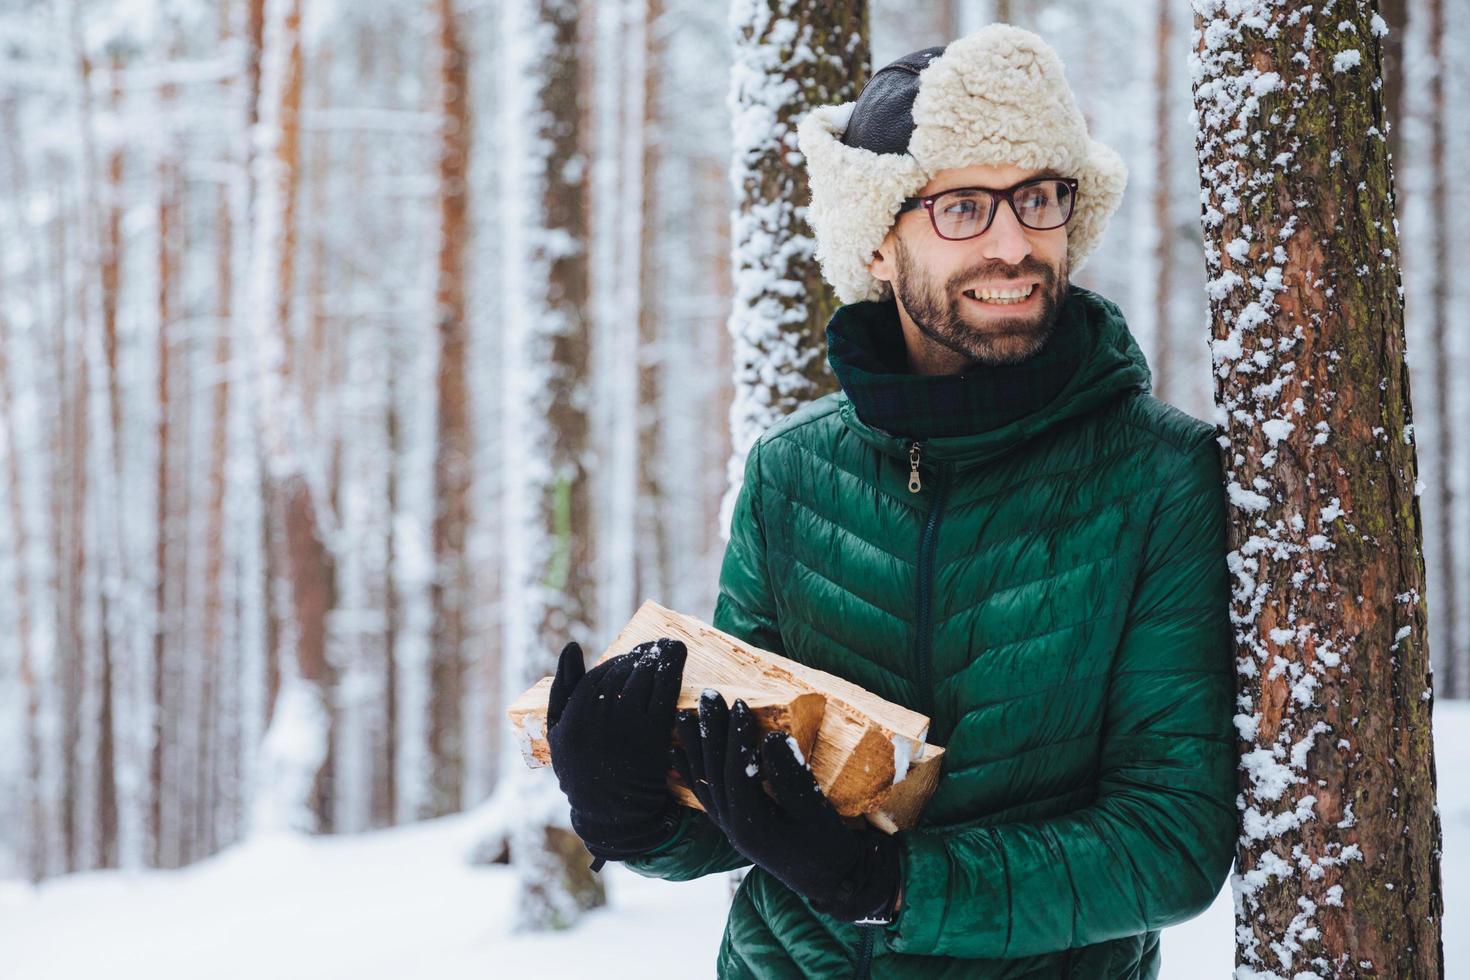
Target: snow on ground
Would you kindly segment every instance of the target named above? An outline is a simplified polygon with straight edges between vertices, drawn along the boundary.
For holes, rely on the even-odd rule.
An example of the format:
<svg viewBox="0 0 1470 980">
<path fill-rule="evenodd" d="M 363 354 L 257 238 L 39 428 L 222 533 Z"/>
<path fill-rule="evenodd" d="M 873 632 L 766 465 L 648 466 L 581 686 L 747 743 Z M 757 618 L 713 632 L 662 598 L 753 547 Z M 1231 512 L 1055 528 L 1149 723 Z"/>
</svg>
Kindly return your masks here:
<svg viewBox="0 0 1470 980">
<path fill-rule="evenodd" d="M 0 976 L 7 980 L 76 980 L 105 976 L 112 980 L 393 980 L 521 977 L 682 978 L 712 975 L 730 888 L 723 875 L 683 884 L 644 880 L 612 864 L 604 872 L 614 907 L 594 913 L 572 932 L 533 936 L 510 934 L 512 890 L 507 868 L 470 868 L 461 859 L 474 840 L 479 823 L 470 815 L 353 837 L 310 839 L 282 835 L 251 841 L 183 871 L 133 874 L 106 872 L 67 876 L 34 888 L 16 881 L 0 882 Z M 1435 707 L 1440 806 L 1444 829 L 1445 945 L 1449 976 L 1470 975 L 1470 938 L 1452 926 L 1470 911 L 1470 704 L 1441 702 Z M 1233 962 L 1231 905 L 1228 888 L 1205 915 L 1165 932 L 1163 980 L 1228 977 Z"/>
</svg>

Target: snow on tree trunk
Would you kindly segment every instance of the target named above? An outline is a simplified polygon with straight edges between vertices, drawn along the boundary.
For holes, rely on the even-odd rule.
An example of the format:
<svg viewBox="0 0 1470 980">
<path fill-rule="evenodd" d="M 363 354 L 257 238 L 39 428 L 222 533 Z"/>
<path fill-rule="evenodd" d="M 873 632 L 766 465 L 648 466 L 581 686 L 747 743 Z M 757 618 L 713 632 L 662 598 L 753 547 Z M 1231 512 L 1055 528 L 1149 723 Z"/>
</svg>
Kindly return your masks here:
<svg viewBox="0 0 1470 980">
<path fill-rule="evenodd" d="M 506 0 L 501 32 L 504 242 L 506 384 L 502 408 L 504 465 L 503 690 L 520 691 L 552 670 L 564 642 L 576 638 L 591 650 L 588 620 L 595 610 L 589 536 L 592 507 L 588 467 L 588 231 L 583 183 L 587 172 L 579 34 L 583 6 L 573 0 Z M 566 804 L 549 770 L 527 771 L 508 738 L 502 779 L 488 807 L 513 808 L 510 854 L 520 880 L 518 926 L 534 929 L 567 927 L 586 909 L 604 902 L 602 884 L 587 871 L 589 855 L 567 827 Z"/>
<path fill-rule="evenodd" d="M 279 547 L 278 570 L 290 587 L 282 648 L 293 651 L 294 660 L 281 663 L 281 680 L 262 749 L 261 779 L 253 809 L 253 830 L 321 830 L 329 826 L 325 792 L 330 785 L 330 671 L 325 655 L 326 613 L 334 605 L 333 562 L 326 547 L 327 533 L 321 522 L 323 488 L 296 421 L 302 417 L 300 399 L 293 387 L 287 355 L 295 240 L 295 196 L 299 175 L 299 115 L 301 100 L 300 0 L 268 0 L 265 15 L 256 165 L 258 181 L 252 263 L 254 390 L 267 469 L 267 494 L 277 531 L 272 547 Z"/>
<path fill-rule="evenodd" d="M 19 346 L 8 316 L 0 315 L 0 441 L 0 456 L 4 462 L 3 478 L 5 487 L 9 576 L 15 597 L 16 678 L 19 688 L 16 701 L 19 742 L 16 771 L 18 793 L 0 818 L 12 820 L 19 829 L 12 845 L 25 853 L 16 855 L 17 869 L 33 882 L 46 875 L 49 862 L 47 827 L 52 821 L 52 810 L 45 789 L 42 697 L 46 684 L 40 647 L 33 630 L 34 599 L 29 503 L 20 464 L 23 455 L 33 459 L 32 447 L 16 423 L 21 399 L 16 393 L 20 377 L 11 360 Z M 0 309 L 4 306 L 10 283 L 0 276 Z"/>
<path fill-rule="evenodd" d="M 837 304 L 814 258 L 814 241 L 803 214 L 810 195 L 796 140 L 796 125 L 814 106 L 855 100 L 869 74 L 868 0 L 841 0 L 827 4 L 796 3 L 791 0 L 732 0 L 729 15 L 735 50 L 730 93 L 734 135 L 730 177 L 737 199 L 732 231 L 734 294 L 728 328 L 733 339 L 735 396 L 730 413 L 732 452 L 727 468 L 728 488 L 722 505 L 720 525 L 727 529 L 749 449 L 764 430 L 805 403 L 837 388 L 826 361 L 825 327 Z"/>
<path fill-rule="evenodd" d="M 623 128 L 626 166 L 624 209 L 628 227 L 624 248 L 636 257 L 624 275 L 632 296 L 637 338 L 635 433 L 637 445 L 637 502 L 635 546 L 635 601 L 667 595 L 671 575 L 664 521 L 680 481 L 669 479 L 664 451 L 666 432 L 660 409 L 660 392 L 674 380 L 665 373 L 667 345 L 663 336 L 664 326 L 656 299 L 662 269 L 656 264 L 653 246 L 657 236 L 656 201 L 660 189 L 655 181 L 661 143 L 669 128 L 661 123 L 658 113 L 658 86 L 662 75 L 661 0 L 629 0 L 623 50 L 630 63 L 623 90 L 627 103 Z M 620 611 L 630 617 L 633 608 Z"/>
<path fill-rule="evenodd" d="M 1458 526 L 1454 483 L 1459 442 L 1464 432 L 1454 411 L 1457 392 L 1449 377 L 1454 353 L 1450 344 L 1450 278 L 1451 240 L 1450 181 L 1446 164 L 1447 143 L 1444 69 L 1433 71 L 1428 80 L 1428 230 L 1433 284 L 1428 300 L 1426 318 L 1429 329 L 1427 356 L 1435 414 L 1432 467 L 1427 467 L 1435 493 L 1431 539 L 1435 542 L 1430 607 L 1435 613 L 1436 660 L 1440 667 L 1441 692 L 1447 699 L 1470 695 L 1463 669 L 1458 580 L 1463 545 Z M 1428 0 L 1426 9 L 1428 54 L 1431 64 L 1444 66 L 1444 0 Z"/>
<path fill-rule="evenodd" d="M 433 544 L 436 570 L 431 588 L 434 627 L 430 649 L 431 715 L 429 727 L 430 813 L 436 816 L 461 809 L 464 778 L 463 714 L 465 679 L 465 645 L 469 570 L 465 547 L 473 472 L 467 384 L 464 248 L 467 235 L 467 172 L 470 125 L 467 57 L 451 0 L 433 0 L 437 25 L 440 110 L 438 276 L 434 317 L 438 341 L 437 410 Z"/>
<path fill-rule="evenodd" d="M 1270 0 L 1192 0 L 1197 19 L 1192 65 L 1213 331 L 1212 349 L 1232 520 L 1229 556 L 1239 689 L 1237 727 L 1244 744 L 1236 877 L 1237 978 L 1442 976 L 1440 843 L 1430 725 L 1433 693 L 1428 661 L 1421 527 L 1407 374 L 1392 180 L 1378 79 L 1383 23 L 1366 1 L 1298 8 Z"/>
<path fill-rule="evenodd" d="M 597 566 L 595 593 L 599 605 L 588 621 L 596 636 L 613 635 L 638 604 L 636 576 L 639 449 L 636 419 L 639 409 L 637 383 L 640 357 L 637 272 L 643 262 L 636 245 L 642 215 L 628 214 L 641 192 L 641 183 L 633 180 L 640 160 L 630 157 L 629 127 L 642 129 L 642 115 L 629 118 L 628 113 L 637 103 L 628 90 L 640 84 L 635 71 L 642 52 L 627 50 L 630 40 L 624 22 L 640 20 L 639 0 L 609 0 L 589 7 L 592 30 L 591 85 L 588 92 L 589 183 L 589 308 L 591 312 L 592 400 L 600 409 L 588 419 L 600 491 L 597 496 L 593 556 Z"/>
<path fill-rule="evenodd" d="M 1153 392 L 1158 399 L 1170 401 L 1170 388 L 1179 372 L 1176 367 L 1172 340 L 1174 325 L 1170 311 L 1174 286 L 1172 271 L 1175 242 L 1173 234 L 1171 181 L 1174 165 L 1170 152 L 1171 144 L 1170 110 L 1175 94 L 1170 72 L 1175 33 L 1172 11 L 1174 0 L 1156 0 L 1156 35 L 1153 97 L 1155 101 L 1153 136 L 1154 182 L 1152 205 L 1154 242 L 1153 263 L 1154 313 L 1153 350 L 1150 362 L 1154 377 Z"/>
</svg>

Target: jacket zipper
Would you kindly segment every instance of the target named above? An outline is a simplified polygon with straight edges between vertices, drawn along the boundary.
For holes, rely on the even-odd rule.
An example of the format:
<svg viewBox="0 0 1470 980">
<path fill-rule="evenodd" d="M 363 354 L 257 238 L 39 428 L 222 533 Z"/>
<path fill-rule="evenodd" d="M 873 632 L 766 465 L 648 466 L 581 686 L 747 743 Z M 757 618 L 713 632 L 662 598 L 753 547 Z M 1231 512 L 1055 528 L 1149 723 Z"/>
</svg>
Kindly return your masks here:
<svg viewBox="0 0 1470 980">
<path fill-rule="evenodd" d="M 876 925 L 860 926 L 860 936 L 857 954 L 857 965 L 856 976 L 857 980 L 868 980 L 877 931 L 881 927 Z"/>
<path fill-rule="evenodd" d="M 918 572 L 918 619 L 917 656 L 920 679 L 920 698 L 924 713 L 933 717 L 933 701 L 931 654 L 931 617 L 933 562 L 938 528 L 943 511 L 946 473 L 941 464 L 935 484 L 934 494 L 921 536 Z M 857 980 L 868 980 L 879 926 L 860 926 L 856 976 Z M 911 493 L 919 493 L 922 489 L 919 467 L 922 456 L 922 444 L 916 440 L 909 444 L 910 472 L 908 486 Z"/>
<path fill-rule="evenodd" d="M 944 508 L 947 471 L 941 465 L 938 469 L 933 498 L 921 537 L 918 572 L 918 609 L 917 654 L 922 712 L 932 718 L 934 707 L 931 658 L 932 638 L 932 580 L 938 528 Z M 921 445 L 915 441 L 910 448 L 911 473 L 910 482 L 911 491 L 918 482 L 917 469 Z"/>
</svg>

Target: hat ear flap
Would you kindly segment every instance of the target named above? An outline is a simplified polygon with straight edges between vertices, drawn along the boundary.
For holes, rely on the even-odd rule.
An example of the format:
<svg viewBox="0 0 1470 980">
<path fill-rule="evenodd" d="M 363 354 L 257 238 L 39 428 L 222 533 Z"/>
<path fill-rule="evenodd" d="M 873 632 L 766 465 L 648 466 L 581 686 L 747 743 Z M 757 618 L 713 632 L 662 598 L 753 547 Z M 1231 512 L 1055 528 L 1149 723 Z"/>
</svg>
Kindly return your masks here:
<svg viewBox="0 0 1470 980">
<path fill-rule="evenodd" d="M 798 145 L 806 160 L 811 199 L 806 216 L 815 238 L 815 252 L 824 276 L 843 304 L 887 298 L 889 286 L 871 274 L 869 264 L 893 225 L 899 206 L 927 179 L 912 157 L 905 153 L 881 154 L 842 143 L 839 120 L 846 121 L 853 103 L 820 107 L 807 114 L 798 125 Z"/>
<path fill-rule="evenodd" d="M 1078 199 L 1075 213 L 1068 224 L 1069 266 L 1074 273 L 1097 248 L 1107 224 L 1120 205 L 1128 179 L 1128 170 L 1120 155 L 1110 147 L 1090 139 L 1087 160 L 1077 169 L 1078 185 Z"/>
</svg>

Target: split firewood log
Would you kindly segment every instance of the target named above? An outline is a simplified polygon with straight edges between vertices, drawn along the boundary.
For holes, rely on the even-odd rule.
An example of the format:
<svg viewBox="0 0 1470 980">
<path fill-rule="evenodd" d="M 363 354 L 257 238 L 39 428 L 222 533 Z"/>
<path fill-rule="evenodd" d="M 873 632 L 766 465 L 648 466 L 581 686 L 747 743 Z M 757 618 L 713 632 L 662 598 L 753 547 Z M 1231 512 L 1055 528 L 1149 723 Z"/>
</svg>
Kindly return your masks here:
<svg viewBox="0 0 1470 980">
<path fill-rule="evenodd" d="M 668 636 L 683 641 L 688 652 L 677 706 L 697 709 L 699 696 L 706 689 L 718 690 L 729 704 L 741 697 L 750 706 L 762 730 L 791 734 L 823 791 L 843 817 L 862 817 L 889 834 L 915 825 L 941 774 L 943 749 L 926 743 L 928 717 L 883 699 L 839 677 L 749 645 L 698 620 L 646 601 L 598 660 L 625 653 L 641 643 Z M 550 756 L 545 736 L 545 715 L 552 678 L 545 678 L 516 699 L 507 711 L 527 765 L 549 766 Z M 697 799 L 671 769 L 670 790 L 683 804 L 700 809 Z"/>
</svg>

